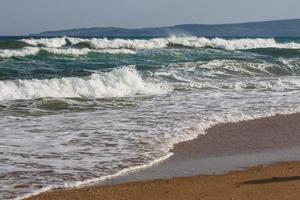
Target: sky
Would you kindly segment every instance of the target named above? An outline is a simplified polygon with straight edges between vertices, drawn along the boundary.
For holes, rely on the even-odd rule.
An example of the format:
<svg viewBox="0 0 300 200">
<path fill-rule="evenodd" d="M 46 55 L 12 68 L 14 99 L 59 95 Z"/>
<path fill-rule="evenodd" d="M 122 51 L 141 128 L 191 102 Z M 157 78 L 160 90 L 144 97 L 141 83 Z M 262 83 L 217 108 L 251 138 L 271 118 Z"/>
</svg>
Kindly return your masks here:
<svg viewBox="0 0 300 200">
<path fill-rule="evenodd" d="M 197 0 L 0 0 L 0 35 L 25 35 L 44 31 L 86 27 L 103 27 L 110 26 L 131 28 L 152 27 L 171 25 L 196 23 L 199 24 L 213 24 L 230 23 L 254 21 L 261 21 L 279 19 L 285 19 L 300 18 L 300 0 Z"/>
</svg>

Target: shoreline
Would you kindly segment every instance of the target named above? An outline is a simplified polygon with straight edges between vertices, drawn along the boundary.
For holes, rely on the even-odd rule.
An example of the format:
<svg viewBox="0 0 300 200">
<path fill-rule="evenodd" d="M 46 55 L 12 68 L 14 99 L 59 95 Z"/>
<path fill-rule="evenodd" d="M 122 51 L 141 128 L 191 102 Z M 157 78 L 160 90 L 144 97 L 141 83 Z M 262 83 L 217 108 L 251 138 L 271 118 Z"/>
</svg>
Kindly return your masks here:
<svg viewBox="0 0 300 200">
<path fill-rule="evenodd" d="M 137 171 L 133 171 L 119 177 L 102 182 L 101 185 L 108 185 L 121 184 L 131 182 L 145 181 L 159 179 L 168 179 L 176 177 L 186 177 L 197 176 L 203 174 L 207 175 L 222 174 L 237 170 L 241 170 L 261 165 L 270 164 L 275 162 L 300 161 L 300 125 L 300 112 L 295 114 L 279 115 L 237 122 L 227 123 L 221 123 L 211 127 L 206 130 L 206 134 L 202 135 L 198 135 L 195 139 L 177 143 L 171 151 L 174 154 L 167 159 L 160 162 L 155 165 Z"/>
<path fill-rule="evenodd" d="M 94 186 L 76 189 L 56 190 L 39 194 L 31 197 L 26 200 L 52 200 L 56 199 L 67 200 L 85 199 L 90 200 L 99 199 L 106 199 L 117 200 L 122 199 L 129 200 L 152 199 L 163 200 L 167 199 L 174 200 L 179 200 L 183 199 L 192 200 L 196 199 L 207 200 L 232 199 L 247 200 L 257 199 L 266 200 L 277 200 L 288 199 L 292 200 L 300 198 L 300 178 L 299 174 L 300 168 L 300 162 L 288 162 L 264 166 L 260 166 L 251 168 L 241 171 L 231 172 L 224 175 L 207 175 L 179 178 L 175 178 L 163 180 L 156 180 L 144 182 L 138 182 L 109 186 Z"/>
<path fill-rule="evenodd" d="M 252 169 L 251 167 L 280 162 L 295 161 L 300 160 L 300 136 L 297 132 L 300 127 L 300 114 L 292 114 L 288 115 L 278 115 L 271 117 L 257 119 L 233 123 L 218 124 L 208 129 L 206 135 L 199 135 L 196 139 L 176 144 L 171 152 L 175 153 L 169 158 L 148 168 L 128 173 L 128 174 L 103 182 L 99 185 L 74 189 L 55 190 L 39 194 L 39 195 L 30 197 L 27 199 L 51 199 L 51 195 L 58 194 L 60 199 L 65 199 L 66 195 L 76 194 L 79 190 L 85 195 L 88 195 L 83 191 L 92 189 L 96 191 L 109 187 L 113 190 L 119 187 L 130 187 L 133 185 L 159 183 L 165 180 L 154 181 L 160 179 L 166 179 L 170 181 L 179 179 L 173 177 L 189 177 L 187 178 L 178 178 L 185 180 L 193 179 L 197 177 L 201 179 L 210 175 L 213 177 L 226 176 L 235 173 L 243 173 Z M 299 162 L 276 165 L 269 167 L 283 167 L 288 164 L 293 166 L 299 164 Z M 237 171 L 247 168 L 247 170 Z M 86 198 L 86 196 L 81 196 L 81 198 Z M 198 176 L 202 174 L 206 176 Z"/>
</svg>

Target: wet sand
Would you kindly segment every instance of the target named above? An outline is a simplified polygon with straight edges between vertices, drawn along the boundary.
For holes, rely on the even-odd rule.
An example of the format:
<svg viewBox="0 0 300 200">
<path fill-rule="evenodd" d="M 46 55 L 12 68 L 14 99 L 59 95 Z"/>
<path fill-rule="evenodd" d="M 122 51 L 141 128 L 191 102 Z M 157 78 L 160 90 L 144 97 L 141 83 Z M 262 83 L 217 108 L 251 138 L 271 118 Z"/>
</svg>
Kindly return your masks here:
<svg viewBox="0 0 300 200">
<path fill-rule="evenodd" d="M 272 117 L 234 123 L 220 124 L 208 129 L 206 135 L 200 135 L 197 139 L 190 141 L 180 143 L 176 145 L 173 151 L 175 153 L 174 158 L 179 159 L 190 157 L 200 157 L 223 156 L 236 154 L 255 153 L 265 151 L 286 149 L 287 148 L 296 147 L 300 145 L 300 114 L 292 114 L 290 115 L 279 115 Z"/>
<path fill-rule="evenodd" d="M 106 182 L 105 184 L 115 184 L 112 186 L 92 186 L 79 189 L 61 190 L 53 191 L 41 194 L 29 199 L 151 199 L 254 199 L 300 199 L 300 163 L 295 161 L 300 160 L 300 114 L 294 114 L 292 115 L 280 115 L 273 117 L 254 120 L 236 123 L 220 124 L 208 130 L 206 135 L 201 135 L 197 139 L 185 142 L 175 145 L 172 157 L 152 167 L 117 178 Z M 241 171 L 229 172 L 258 165 L 264 165 L 262 166 Z M 265 167 L 264 164 L 269 164 L 280 161 L 281 163 Z M 171 178 L 167 180 L 152 180 L 155 179 L 166 179 Z M 296 162 L 287 162 L 292 160 Z"/>
<path fill-rule="evenodd" d="M 161 180 L 146 182 L 131 183 L 120 185 L 112 186 L 92 187 L 73 190 L 55 191 L 39 195 L 29 199 L 36 200 L 93 200 L 118 200 L 122 199 L 127 200 L 145 200 L 150 199 L 161 200 L 165 199 L 176 200 L 215 200 L 226 199 L 249 200 L 258 199 L 269 200 L 278 200 L 289 199 L 293 200 L 300 199 L 300 162 L 281 164 L 267 167 L 258 167 L 244 171 L 230 173 L 226 175 L 204 176 L 199 176 L 187 178 L 177 178 L 166 180 Z"/>
</svg>

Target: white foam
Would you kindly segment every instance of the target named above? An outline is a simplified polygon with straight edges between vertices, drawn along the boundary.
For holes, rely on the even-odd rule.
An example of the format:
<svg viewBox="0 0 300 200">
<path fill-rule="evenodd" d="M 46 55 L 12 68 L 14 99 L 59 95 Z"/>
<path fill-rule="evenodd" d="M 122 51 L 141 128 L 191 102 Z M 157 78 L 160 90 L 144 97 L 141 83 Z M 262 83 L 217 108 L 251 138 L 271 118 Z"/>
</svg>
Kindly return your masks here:
<svg viewBox="0 0 300 200">
<path fill-rule="evenodd" d="M 69 55 L 76 56 L 85 55 L 91 52 L 91 50 L 87 48 L 82 49 L 70 48 L 65 48 L 67 49 L 61 48 L 42 48 L 43 50 L 48 52 L 49 53 L 59 55 Z"/>
<path fill-rule="evenodd" d="M 99 182 L 97 183 L 102 182 L 130 173 L 147 168 L 159 163 L 167 159 L 173 155 L 173 153 L 168 153 L 167 155 L 155 160 L 154 160 L 147 164 L 143 165 L 139 165 L 137 166 L 124 169 L 114 174 L 100 177 L 99 178 L 89 179 L 85 181 L 81 181 L 65 183 L 64 187 L 63 188 L 72 188 L 80 187 L 94 183 Z M 20 200 L 28 198 L 53 189 L 57 188 L 61 188 L 63 187 L 59 186 L 57 186 L 51 185 L 53 186 L 48 186 L 43 188 L 39 190 L 37 190 L 23 196 L 15 198 L 14 200 Z"/>
<path fill-rule="evenodd" d="M 199 38 L 195 37 L 182 37 L 180 38 L 176 37 L 172 37 L 174 38 L 169 38 L 168 41 L 172 44 L 182 45 L 188 47 L 194 47 L 199 48 L 208 47 L 224 49 L 229 50 L 247 49 L 264 48 L 279 48 L 294 49 L 298 49 L 300 48 L 300 44 L 298 43 L 290 42 L 292 43 L 280 43 L 276 42 L 273 38 L 266 39 L 262 38 L 248 39 L 249 38 L 243 39 L 226 39 L 216 38 L 210 39 L 202 37 Z"/>
<path fill-rule="evenodd" d="M 89 39 L 71 38 L 64 37 L 60 38 L 40 39 L 22 39 L 22 41 L 34 47 L 26 47 L 22 49 L 14 50 L 4 49 L 6 50 L 0 50 L 0 57 L 6 58 L 13 57 L 21 57 L 38 54 L 39 50 L 44 50 L 50 53 L 55 54 L 78 56 L 87 54 L 91 52 L 113 54 L 135 54 L 137 50 L 145 50 L 166 48 L 171 45 L 178 45 L 187 47 L 200 48 L 208 47 L 229 50 L 237 50 L 261 48 L 271 48 L 294 49 L 300 49 L 300 43 L 279 43 L 272 39 L 264 39 L 260 38 L 252 39 L 234 39 L 230 40 L 218 38 L 210 39 L 202 37 L 181 37 L 159 38 L 147 40 L 137 39 L 132 40 L 128 39 L 116 39 L 110 40 L 105 38 L 101 39 L 95 38 Z M 80 49 L 76 48 L 61 48 L 67 44 L 67 39 L 71 44 L 75 45 L 83 42 L 89 44 L 90 48 L 84 48 Z"/>
<path fill-rule="evenodd" d="M 128 39 L 116 39 L 110 40 L 105 38 L 101 39 L 96 38 L 88 39 L 68 38 L 68 39 L 73 45 L 84 42 L 88 44 L 94 49 L 146 49 L 163 48 L 167 47 L 168 42 L 166 39 L 162 38 L 146 40 L 136 39 L 132 40 Z"/>
<path fill-rule="evenodd" d="M 0 50 L 0 57 L 4 58 L 17 57 L 23 57 L 37 54 L 39 52 L 39 48 L 35 47 L 24 47 L 26 48 L 15 50 L 7 50 L 9 49 Z"/>
<path fill-rule="evenodd" d="M 32 192 L 22 196 L 14 198 L 14 200 L 19 200 L 26 199 L 33 196 L 38 195 L 38 194 L 46 192 L 51 190 L 57 188 L 57 186 L 46 186 L 48 187 L 44 187 L 38 190 L 32 191 Z"/>
<path fill-rule="evenodd" d="M 34 46 L 41 46 L 55 48 L 61 47 L 67 44 L 66 37 L 63 37 L 59 38 L 49 38 L 33 39 L 25 39 L 19 40 L 29 45 Z"/>
<path fill-rule="evenodd" d="M 96 51 L 93 52 L 96 52 L 102 53 L 113 54 L 136 54 L 136 51 L 128 49 L 108 49 L 104 50 L 98 51 L 100 50 Z"/>
<path fill-rule="evenodd" d="M 147 95 L 162 94 L 167 92 L 171 89 L 167 85 L 148 82 L 144 81 L 138 71 L 132 66 L 116 69 L 108 73 L 94 73 L 90 76 L 83 78 L 78 78 L 74 77 L 68 78 L 59 78 L 40 80 L 35 79 L 31 80 L 4 81 L 0 81 L 0 100 L 32 99 L 46 97 L 64 97 L 68 98 L 75 97 L 98 98 L 113 97 L 119 97 L 130 96 L 140 94 Z"/>
<path fill-rule="evenodd" d="M 96 53 L 109 54 L 133 54 L 137 53 L 133 50 L 127 49 L 110 49 L 96 50 L 85 48 L 81 49 L 73 48 L 60 48 L 40 47 L 25 47 L 25 48 L 14 50 L 10 50 L 6 49 L 4 50 L 0 50 L 0 57 L 4 58 L 17 57 L 24 57 L 37 54 L 42 50 L 43 50 L 51 54 L 60 55 L 64 55 L 77 56 L 84 55 L 88 54 L 92 52 Z"/>
<path fill-rule="evenodd" d="M 299 90 L 300 88 L 300 81 L 297 79 L 292 77 L 288 77 L 286 78 L 281 78 L 266 80 L 261 80 L 259 79 L 255 80 L 255 81 L 247 78 L 246 77 L 244 81 L 237 81 L 225 82 L 227 81 L 219 82 L 205 81 L 201 82 L 191 81 L 187 81 L 180 83 L 176 83 L 177 87 L 192 88 L 211 90 L 226 91 L 261 91 L 278 91 L 295 90 Z M 184 80 L 184 78 L 178 78 L 177 76 L 177 80 L 181 80 L 180 79 Z"/>
<path fill-rule="evenodd" d="M 299 108 L 296 110 L 290 110 L 288 109 L 279 111 L 275 110 L 271 110 L 267 112 L 263 112 L 259 114 L 248 115 L 241 113 L 238 115 L 227 115 L 223 116 L 217 115 L 211 117 L 207 120 L 200 122 L 193 127 L 186 131 L 187 134 L 183 134 L 182 137 L 177 138 L 169 141 L 169 145 L 166 145 L 167 151 L 166 155 L 152 161 L 146 164 L 127 168 L 121 170 L 116 173 L 109 175 L 94 178 L 83 181 L 69 182 L 65 183 L 63 187 L 59 186 L 51 185 L 40 189 L 19 197 L 18 197 L 13 200 L 20 200 L 24 199 L 58 188 L 69 188 L 69 189 L 87 186 L 96 183 L 100 183 L 109 180 L 131 173 L 148 168 L 161 162 L 171 157 L 175 153 L 169 151 L 174 148 L 174 145 L 180 142 L 186 141 L 194 139 L 201 134 L 205 134 L 208 129 L 218 124 L 225 123 L 232 123 L 263 118 L 267 117 L 271 117 L 280 114 L 284 115 L 291 114 L 299 112 Z"/>
<path fill-rule="evenodd" d="M 110 40 L 106 38 L 102 38 L 100 39 L 96 38 L 88 39 L 75 38 L 67 37 L 63 37 L 61 38 L 38 39 L 23 39 L 19 41 L 21 41 L 32 46 L 40 46 L 54 48 L 62 47 L 66 45 L 67 45 L 67 41 L 74 45 L 85 42 L 86 43 L 90 45 L 93 49 L 145 49 L 162 48 L 166 47 L 168 41 L 167 40 L 162 38 L 160 39 L 141 40 L 137 39 L 132 40 L 128 39 L 116 39 Z"/>
<path fill-rule="evenodd" d="M 132 50 L 128 49 L 111 49 L 95 50 L 87 48 L 78 49 L 76 48 L 44 48 L 42 49 L 48 52 L 48 53 L 60 55 L 66 55 L 77 56 L 84 55 L 88 54 L 92 52 L 96 53 L 111 54 L 135 54 L 136 52 Z"/>
<path fill-rule="evenodd" d="M 41 45 L 47 47 L 61 47 L 67 44 L 67 40 L 74 45 L 81 43 L 87 43 L 93 49 L 136 49 L 134 50 L 143 49 L 165 48 L 171 45 L 180 45 L 188 47 L 202 48 L 207 47 L 217 48 L 229 50 L 247 49 L 262 48 L 277 48 L 296 49 L 300 49 L 300 44 L 295 42 L 285 43 L 280 43 L 276 42 L 273 38 L 257 38 L 253 39 L 248 38 L 242 39 L 227 39 L 215 38 L 211 39 L 203 37 L 178 37 L 162 38 L 148 39 L 150 40 L 136 39 L 131 40 L 129 39 L 114 39 L 110 40 L 106 38 L 99 38 L 85 39 L 77 38 L 61 37 L 63 38 L 41 39 L 26 39 L 20 40 L 30 45 L 35 46 Z"/>
</svg>

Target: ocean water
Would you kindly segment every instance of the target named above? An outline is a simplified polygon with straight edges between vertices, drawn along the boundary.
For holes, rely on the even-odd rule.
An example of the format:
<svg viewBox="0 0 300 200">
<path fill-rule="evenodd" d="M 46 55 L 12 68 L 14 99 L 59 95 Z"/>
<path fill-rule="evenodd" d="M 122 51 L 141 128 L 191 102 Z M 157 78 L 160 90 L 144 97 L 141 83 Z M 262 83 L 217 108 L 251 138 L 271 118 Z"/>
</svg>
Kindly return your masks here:
<svg viewBox="0 0 300 200">
<path fill-rule="evenodd" d="M 230 122 L 296 112 L 300 111 L 300 38 L 209 38 L 187 37 L 151 38 L 64 38 L 0 38 L 0 199 L 12 199 L 19 198 L 57 187 L 69 187 L 92 183 L 123 174 L 129 171 L 149 166 L 171 155 L 170 150 L 175 143 L 193 138 L 200 134 L 205 134 L 206 129 L 217 123 Z"/>
</svg>

